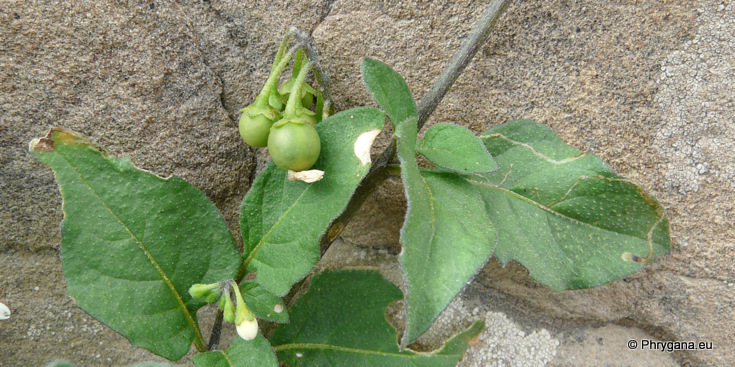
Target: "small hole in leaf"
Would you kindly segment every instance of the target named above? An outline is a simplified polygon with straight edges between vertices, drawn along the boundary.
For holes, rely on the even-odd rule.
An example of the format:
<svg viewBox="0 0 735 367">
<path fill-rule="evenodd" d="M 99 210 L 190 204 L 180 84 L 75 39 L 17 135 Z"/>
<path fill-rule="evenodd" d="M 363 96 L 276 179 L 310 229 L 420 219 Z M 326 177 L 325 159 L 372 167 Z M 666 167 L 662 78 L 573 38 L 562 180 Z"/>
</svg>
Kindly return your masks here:
<svg viewBox="0 0 735 367">
<path fill-rule="evenodd" d="M 640 263 L 644 263 L 645 261 L 644 259 L 638 256 L 628 252 L 624 252 L 621 257 L 624 261 Z"/>
</svg>

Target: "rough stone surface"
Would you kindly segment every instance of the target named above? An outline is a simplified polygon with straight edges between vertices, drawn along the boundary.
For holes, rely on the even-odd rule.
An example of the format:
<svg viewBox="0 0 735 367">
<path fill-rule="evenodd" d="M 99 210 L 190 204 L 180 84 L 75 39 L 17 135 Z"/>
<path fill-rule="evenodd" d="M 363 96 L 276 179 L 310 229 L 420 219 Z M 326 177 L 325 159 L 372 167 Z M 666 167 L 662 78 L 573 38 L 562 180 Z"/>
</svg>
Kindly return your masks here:
<svg viewBox="0 0 735 367">
<path fill-rule="evenodd" d="M 588 366 L 592 364 L 610 366 L 651 366 L 672 367 L 679 366 L 671 354 L 657 350 L 639 350 L 631 351 L 628 347 L 629 340 L 635 340 L 638 344 L 643 341 L 654 342 L 660 342 L 660 340 L 639 329 L 610 324 L 602 327 L 581 327 L 576 329 L 570 328 L 566 332 L 554 334 L 561 342 L 557 349 L 557 357 L 550 362 L 547 366 L 557 366 L 561 367 L 568 366 L 579 367 Z"/>
<path fill-rule="evenodd" d="M 322 17 L 321 3 L 302 3 L 289 7 L 277 2 L 259 5 L 230 2 L 115 2 L 111 1 L 49 2 L 4 1 L 0 3 L 0 153 L 0 198 L 5 204 L 0 211 L 0 275 L 0 298 L 15 314 L 0 327 L 0 361 L 9 366 L 39 366 L 61 357 L 83 366 L 120 365 L 158 358 L 146 351 L 133 348 L 127 341 L 87 315 L 66 295 L 59 259 L 61 208 L 60 194 L 50 169 L 37 162 L 28 151 L 29 141 L 45 135 L 51 125 L 82 132 L 114 155 L 129 156 L 136 165 L 165 177 L 174 174 L 192 182 L 217 204 L 235 234 L 239 233 L 238 208 L 256 170 L 255 156 L 242 143 L 237 130 L 237 111 L 252 100 L 264 81 L 283 32 L 292 23 L 309 30 Z M 274 15 L 284 24 L 270 22 Z"/>
<path fill-rule="evenodd" d="M 478 132 L 515 118 L 530 118 L 550 126 L 569 144 L 600 156 L 619 173 L 643 184 L 668 210 L 673 234 L 672 254 L 657 260 L 636 275 L 594 289 L 554 293 L 536 285 L 521 266 L 491 261 L 447 309 L 419 346 L 428 349 L 482 317 L 489 325 L 469 350 L 462 365 L 733 365 L 735 305 L 735 207 L 735 103 L 732 88 L 735 82 L 735 5 L 727 1 L 528 1 L 512 3 L 488 41 L 428 122 L 454 122 Z M 239 203 L 266 156 L 242 145 L 236 127 L 237 110 L 252 101 L 266 77 L 281 34 L 291 24 L 312 33 L 323 62 L 333 75 L 335 101 L 340 109 L 373 103 L 359 81 L 359 66 L 363 56 L 381 59 L 404 76 L 416 98 L 424 94 L 473 24 L 484 3 L 472 1 L 240 1 L 34 2 L 0 1 L 0 197 L 4 204 L 0 211 L 0 301 L 11 308 L 12 318 L 0 322 L 0 361 L 9 366 L 43 365 L 59 357 L 84 366 L 120 366 L 160 358 L 129 345 L 127 340 L 82 312 L 66 294 L 59 258 L 61 199 L 50 169 L 36 162 L 27 151 L 27 143 L 56 125 L 80 131 L 116 155 L 130 156 L 135 164 L 163 176 L 175 174 L 195 183 L 217 204 L 237 238 Z M 362 209 L 330 253 L 326 266 L 378 266 L 391 281 L 401 285 L 396 259 L 398 232 L 406 208 L 401 184 L 391 180 L 373 194 L 374 201 Z M 713 341 L 713 350 L 668 353 L 626 350 L 627 339 Z M 389 143 L 386 132 L 376 143 L 376 152 Z M 205 333 L 210 324 L 203 310 Z M 190 365 L 191 354 L 179 363 Z"/>
</svg>

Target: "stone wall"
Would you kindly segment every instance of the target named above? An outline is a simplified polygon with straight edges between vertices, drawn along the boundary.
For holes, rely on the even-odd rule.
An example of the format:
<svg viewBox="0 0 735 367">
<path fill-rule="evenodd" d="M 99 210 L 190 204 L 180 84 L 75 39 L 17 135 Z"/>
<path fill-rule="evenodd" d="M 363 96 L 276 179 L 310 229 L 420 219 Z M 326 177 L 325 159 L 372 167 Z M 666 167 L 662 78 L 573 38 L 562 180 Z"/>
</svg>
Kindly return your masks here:
<svg viewBox="0 0 735 367">
<path fill-rule="evenodd" d="M 640 183 L 667 208 L 673 235 L 672 254 L 658 259 L 636 275 L 594 289 L 554 293 L 535 284 L 520 266 L 490 263 L 440 318 L 438 326 L 422 342 L 428 347 L 437 345 L 443 336 L 477 318 L 486 318 L 488 327 L 470 351 L 463 365 L 598 365 L 605 361 L 626 365 L 733 365 L 735 318 L 735 166 L 735 3 L 719 1 L 534 1 L 514 1 L 481 50 L 428 122 L 454 122 L 478 132 L 512 119 L 529 118 L 550 126 L 570 145 L 599 156 L 621 174 Z M 373 103 L 358 79 L 362 56 L 381 59 L 402 74 L 418 99 L 426 92 L 484 7 L 477 1 L 123 1 L 4 1 L 0 2 L 0 166 L 0 300 L 14 312 L 9 320 L 0 321 L 0 361 L 9 366 L 33 366 L 64 358 L 82 366 L 123 365 L 160 358 L 130 345 L 125 339 L 81 311 L 67 295 L 59 258 L 61 199 L 51 170 L 33 159 L 26 149 L 30 140 L 44 135 L 52 125 L 82 132 L 117 156 L 129 156 L 136 165 L 163 176 L 175 174 L 199 186 L 220 208 L 234 234 L 238 234 L 238 207 L 266 156 L 242 145 L 236 127 L 238 110 L 252 101 L 265 79 L 282 34 L 291 24 L 311 33 L 332 76 L 335 101 L 340 109 Z M 378 265 L 389 275 L 395 272 L 397 233 L 405 209 L 400 182 L 388 182 L 347 228 L 325 266 Z M 663 353 L 626 350 L 627 339 L 713 341 L 712 351 Z"/>
</svg>

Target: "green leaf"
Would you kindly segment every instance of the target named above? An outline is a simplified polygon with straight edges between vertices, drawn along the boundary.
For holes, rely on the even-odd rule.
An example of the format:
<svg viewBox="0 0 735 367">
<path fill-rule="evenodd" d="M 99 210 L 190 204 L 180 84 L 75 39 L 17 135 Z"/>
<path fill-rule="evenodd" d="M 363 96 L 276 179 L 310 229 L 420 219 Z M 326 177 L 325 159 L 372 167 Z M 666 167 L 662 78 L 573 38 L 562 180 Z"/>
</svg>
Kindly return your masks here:
<svg viewBox="0 0 735 367">
<path fill-rule="evenodd" d="M 500 168 L 495 174 L 462 175 L 438 170 L 421 170 L 419 177 L 412 150 L 415 128 L 407 122 L 398 126 L 399 154 L 409 207 L 401 238 L 404 247 L 401 261 L 407 284 L 408 325 L 404 343 L 410 343 L 423 333 L 459 290 L 483 264 L 492 252 L 503 264 L 513 259 L 525 266 L 534 279 L 554 290 L 593 287 L 628 275 L 640 269 L 645 262 L 667 252 L 669 247 L 668 223 L 662 207 L 638 185 L 618 176 L 597 157 L 585 154 L 564 144 L 550 129 L 531 121 L 519 120 L 491 129 L 481 137 Z M 469 250 L 472 256 L 463 257 Z"/>
<path fill-rule="evenodd" d="M 59 361 L 54 361 L 47 364 L 46 367 L 74 367 L 72 363 L 68 361 L 64 360 L 57 360 Z"/>
<path fill-rule="evenodd" d="M 369 150 L 374 138 L 382 129 L 385 117 L 378 109 L 363 106 L 336 114 L 316 125 L 322 142 L 321 155 L 313 168 L 325 171 L 323 180 L 309 184 L 299 181 L 288 181 L 286 171 L 279 169 L 271 163 L 256 179 L 243 202 L 241 210 L 241 227 L 245 244 L 245 264 L 248 270 L 257 272 L 257 282 L 275 296 L 284 296 L 292 285 L 310 272 L 319 259 L 319 240 L 331 222 L 343 211 L 357 186 L 370 168 Z"/>
<path fill-rule="evenodd" d="M 240 284 L 240 289 L 244 300 L 249 309 L 257 316 L 262 319 L 279 323 L 288 323 L 288 313 L 281 299 L 273 295 L 266 290 L 255 281 L 247 281 Z"/>
<path fill-rule="evenodd" d="M 480 192 L 487 207 L 487 213 L 499 234 L 495 255 L 503 264 L 513 259 L 525 266 L 535 280 L 554 290 L 560 290 L 592 287 L 624 277 L 640 269 L 646 261 L 668 252 L 670 241 L 668 224 L 663 208 L 638 185 L 617 175 L 596 156 L 586 154 L 566 145 L 549 128 L 528 120 L 517 120 L 488 130 L 482 136 L 488 149 L 500 167 L 500 171 L 491 176 L 465 176 L 466 180 Z"/>
<path fill-rule="evenodd" d="M 45 138 L 32 141 L 30 147 L 38 160 L 52 166 L 64 200 L 61 257 L 69 293 L 86 312 L 128 338 L 130 342 L 172 360 L 180 359 L 188 352 L 193 339 L 198 349 L 206 348 L 196 320 L 196 312 L 204 303 L 192 299 L 187 290 L 194 283 L 211 283 L 231 278 L 236 274 L 240 260 L 232 237 L 224 221 L 215 207 L 200 190 L 178 177 L 163 179 L 133 166 L 129 159 L 110 157 L 87 139 L 70 131 L 53 128 Z"/>
<path fill-rule="evenodd" d="M 400 261 L 406 282 L 407 325 L 402 344 L 407 345 L 426 331 L 440 313 L 491 256 L 496 237 L 495 230 L 486 213 L 482 198 L 474 187 L 457 175 L 451 174 L 445 175 L 443 179 L 425 178 L 421 176 L 415 157 L 417 127 L 415 118 L 400 123 L 396 130 L 396 135 L 399 139 L 398 154 L 401 164 L 401 172 L 408 201 L 408 210 L 401 234 L 402 251 Z"/>
<path fill-rule="evenodd" d="M 280 360 L 291 366 L 431 366 L 454 366 L 463 355 L 469 341 L 482 330 L 483 324 L 478 322 L 466 331 L 454 337 L 439 351 L 429 354 L 421 354 L 408 350 L 400 351 L 397 344 L 395 331 L 385 318 L 385 309 L 389 303 L 401 297 L 401 291 L 375 271 L 342 270 L 322 273 L 313 278 L 309 289 L 291 309 L 292 323 L 279 326 L 270 340 Z"/>
<path fill-rule="evenodd" d="M 238 337 L 232 343 L 226 351 L 215 351 L 197 354 L 193 359 L 193 363 L 198 367 L 249 367 L 256 366 L 260 367 L 279 366 L 275 354 L 268 341 L 259 333 L 256 338 L 250 341 L 246 341 Z"/>
<path fill-rule="evenodd" d="M 404 79 L 389 66 L 379 61 L 368 58 L 364 58 L 361 68 L 363 80 L 368 90 L 382 110 L 384 110 L 394 125 L 396 125 L 410 117 L 417 117 L 417 109 L 415 101 Z"/>
<path fill-rule="evenodd" d="M 417 151 L 439 167 L 462 173 L 488 173 L 497 170 L 497 165 L 481 140 L 469 130 L 456 124 L 437 124 L 428 129 L 423 139 L 419 141 L 416 147 Z"/>
<path fill-rule="evenodd" d="M 173 367 L 172 365 L 164 363 L 148 362 L 140 363 L 134 365 L 130 365 L 130 367 Z M 74 367 L 72 363 L 67 361 L 55 361 L 46 365 L 46 367 Z"/>
</svg>

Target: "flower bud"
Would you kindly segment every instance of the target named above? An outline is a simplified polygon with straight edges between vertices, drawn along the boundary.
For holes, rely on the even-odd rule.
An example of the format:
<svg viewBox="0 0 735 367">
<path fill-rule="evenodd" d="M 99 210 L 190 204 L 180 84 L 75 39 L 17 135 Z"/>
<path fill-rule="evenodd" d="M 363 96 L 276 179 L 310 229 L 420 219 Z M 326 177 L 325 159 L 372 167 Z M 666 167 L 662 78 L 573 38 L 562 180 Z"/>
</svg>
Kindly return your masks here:
<svg viewBox="0 0 735 367">
<path fill-rule="evenodd" d="M 222 308 L 223 312 L 223 320 L 226 322 L 234 322 L 235 320 L 235 306 L 232 301 L 228 293 L 226 296 L 222 298 L 224 299 L 224 303 Z"/>
<path fill-rule="evenodd" d="M 210 303 L 217 301 L 221 295 L 222 292 L 219 286 L 219 283 L 214 283 L 210 284 L 195 284 L 190 287 L 189 293 L 193 298 L 198 299 L 203 299 L 205 302 Z"/>
<path fill-rule="evenodd" d="M 233 286 L 235 293 L 237 305 L 236 306 L 235 322 L 238 335 L 245 340 L 252 340 L 258 335 L 258 323 L 255 316 L 248 308 L 242 297 L 240 290 L 237 284 L 233 282 Z"/>
<path fill-rule="evenodd" d="M 252 340 L 257 336 L 258 332 L 258 323 L 256 318 L 249 320 L 243 318 L 240 324 L 236 324 L 236 329 L 239 336 L 245 340 Z"/>
</svg>

